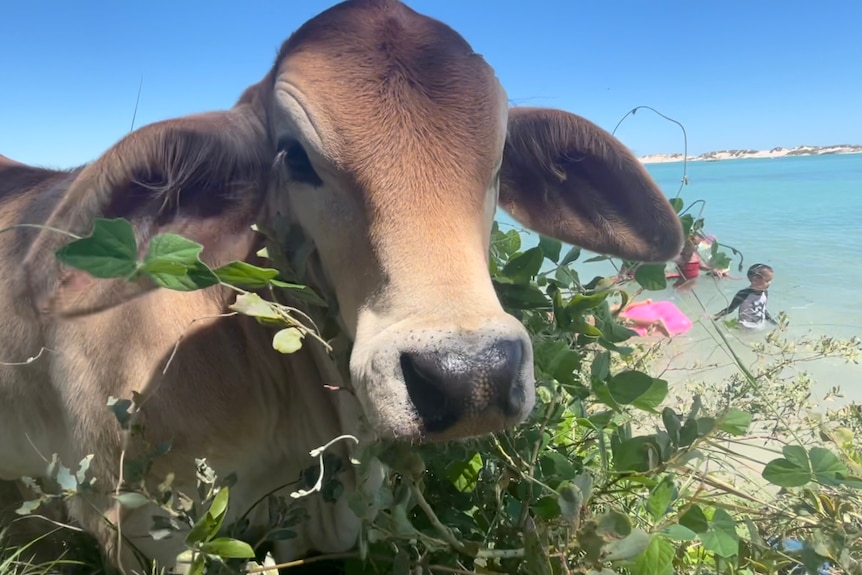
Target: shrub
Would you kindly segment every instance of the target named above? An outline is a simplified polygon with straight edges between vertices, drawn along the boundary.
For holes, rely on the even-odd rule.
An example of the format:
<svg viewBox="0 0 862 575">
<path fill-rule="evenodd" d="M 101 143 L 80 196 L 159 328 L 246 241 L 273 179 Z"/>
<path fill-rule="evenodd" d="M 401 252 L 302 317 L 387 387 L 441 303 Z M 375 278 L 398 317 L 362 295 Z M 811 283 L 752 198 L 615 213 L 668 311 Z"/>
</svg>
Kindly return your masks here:
<svg viewBox="0 0 862 575">
<path fill-rule="evenodd" d="M 362 461 L 373 455 L 390 465 L 388 479 L 370 501 L 353 494 L 352 506 L 365 521 L 358 548 L 342 563 L 346 573 L 491 573 L 528 574 L 813 573 L 825 567 L 862 574 L 862 455 L 856 435 L 862 432 L 862 416 L 857 406 L 820 414 L 810 413 L 810 381 L 804 376 L 790 378 L 785 371 L 806 349 L 806 360 L 832 356 L 858 358 L 860 340 L 838 341 L 829 338 L 791 343 L 782 338 L 787 320 L 755 350 L 765 360 L 755 372 L 738 360 L 738 373 L 718 387 L 692 383 L 683 399 L 670 398 L 668 381 L 649 374 L 650 359 L 662 350 L 641 344 L 610 312 L 609 298 L 629 299 L 632 295 L 609 278 L 597 277 L 583 283 L 573 266 L 581 251 L 544 237 L 535 248 L 522 249 L 520 233 L 494 226 L 489 271 L 504 307 L 523 322 L 533 337 L 538 403 L 529 421 L 516 429 L 475 440 L 410 449 L 392 443 L 366 446 Z M 254 290 L 265 287 L 290 290 L 312 301 L 316 296 L 307 288 L 280 280 L 278 271 L 236 262 L 212 271 L 199 261 L 200 246 L 177 236 L 156 237 L 143 261 L 135 260 L 134 236 L 125 220 L 98 220 L 92 236 L 73 242 L 58 254 L 67 264 L 91 271 L 98 261 L 102 278 L 112 275 L 100 257 L 103 241 L 125 241 L 132 261 L 117 266 L 115 277 L 145 274 L 167 289 L 197 289 L 221 282 L 239 293 L 233 309 L 282 326 L 272 345 L 287 354 L 318 335 L 298 311 L 260 297 Z M 174 519 L 153 527 L 155 536 L 167 536 L 179 526 L 195 526 L 188 540 L 195 573 L 221 564 L 241 569 L 259 541 L 242 541 L 243 524 L 222 525 L 232 478 L 214 478 L 202 460 L 198 474 L 205 507 L 199 508 L 165 484 L 151 494 L 129 479 L 124 504 L 157 501 L 172 512 Z M 319 489 L 329 498 L 341 497 L 336 471 L 346 464 L 319 450 L 320 466 L 309 470 L 298 499 L 269 501 L 277 512 L 266 540 L 290 536 L 290 527 L 302 520 L 302 494 Z M 30 513 L 40 501 L 88 487 L 85 467 L 74 474 L 58 467 L 56 494 L 40 491 L 40 500 L 21 509 Z M 758 475 L 743 472 L 748 456 L 742 446 L 756 438 L 766 438 L 774 453 Z M 662 289 L 665 285 L 664 266 L 635 265 L 634 282 L 639 288 Z M 111 407 L 124 427 L 134 415 L 135 398 L 113 400 Z M 682 213 L 687 232 L 698 230 L 704 222 Z M 728 264 L 729 257 L 716 251 L 714 258 Z"/>
</svg>

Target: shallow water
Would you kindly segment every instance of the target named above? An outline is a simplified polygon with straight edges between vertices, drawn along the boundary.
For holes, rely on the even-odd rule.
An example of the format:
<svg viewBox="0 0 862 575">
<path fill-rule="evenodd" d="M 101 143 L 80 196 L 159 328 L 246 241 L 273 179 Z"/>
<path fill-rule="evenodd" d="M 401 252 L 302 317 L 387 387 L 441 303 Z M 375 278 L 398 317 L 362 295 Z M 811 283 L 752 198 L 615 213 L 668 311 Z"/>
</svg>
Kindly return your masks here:
<svg viewBox="0 0 862 575">
<path fill-rule="evenodd" d="M 667 347 L 668 380 L 697 376 L 709 381 L 719 380 L 736 369 L 707 315 L 723 309 L 736 291 L 748 286 L 744 271 L 753 263 L 768 263 L 776 273 L 769 291 L 768 309 L 775 318 L 781 310 L 789 316 L 788 337 L 828 335 L 839 338 L 862 336 L 862 303 L 857 296 L 862 279 L 862 154 L 687 163 L 688 183 L 681 192 L 687 206 L 697 200 L 705 200 L 691 211 L 705 218 L 705 231 L 743 252 L 743 271 L 738 271 L 738 257 L 731 268 L 732 275 L 743 279 L 715 279 L 705 275 L 695 281 L 691 290 L 649 292 L 640 297 L 672 300 L 695 322 L 691 331 L 675 338 Z M 832 359 L 800 365 L 797 369 L 808 371 L 816 381 L 815 396 L 822 397 L 834 386 L 840 386 L 847 400 L 862 402 L 862 366 Z M 646 165 L 648 170 L 669 197 L 676 196 L 683 174 L 683 163 Z M 721 327 L 747 361 L 754 357 L 745 349 L 764 334 L 747 334 Z M 583 279 L 615 273 L 608 262 L 575 264 Z M 501 223 L 514 223 L 507 215 L 499 213 Z M 535 235 L 524 238 L 526 244 L 535 242 Z M 690 371 L 693 367 L 706 364 L 710 367 Z"/>
</svg>

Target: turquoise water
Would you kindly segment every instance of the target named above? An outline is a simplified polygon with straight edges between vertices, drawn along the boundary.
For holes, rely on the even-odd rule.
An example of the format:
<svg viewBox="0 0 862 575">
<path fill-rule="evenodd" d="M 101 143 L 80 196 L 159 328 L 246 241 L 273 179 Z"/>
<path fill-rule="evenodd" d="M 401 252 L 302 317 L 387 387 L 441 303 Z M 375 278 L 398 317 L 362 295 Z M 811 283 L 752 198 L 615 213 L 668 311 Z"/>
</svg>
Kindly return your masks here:
<svg viewBox="0 0 862 575">
<path fill-rule="evenodd" d="M 774 268 L 775 278 L 770 288 L 768 308 L 773 317 L 783 310 L 790 320 L 789 336 L 828 335 L 843 338 L 862 335 L 862 303 L 858 296 L 862 284 L 862 154 L 693 162 L 687 164 L 688 183 L 680 193 L 686 205 L 702 199 L 690 212 L 705 218 L 705 231 L 744 253 L 743 272 L 738 271 L 736 258 L 730 272 L 736 277 L 744 278 L 747 267 L 754 263 L 767 263 Z M 693 329 L 670 343 L 673 358 L 667 364 L 676 374 L 702 362 L 713 366 L 708 372 L 711 377 L 721 377 L 733 369 L 726 353 L 721 351 L 713 324 L 704 317 L 723 308 L 736 291 L 748 285 L 746 279 L 721 279 L 701 276 L 690 291 L 650 292 L 641 297 L 672 300 L 696 323 Z M 804 366 L 818 381 L 816 391 L 823 395 L 833 386 L 840 386 L 848 399 L 862 402 L 862 366 L 836 361 L 826 361 Z M 646 168 L 669 197 L 677 194 L 683 174 L 683 163 L 647 164 Z M 580 263 L 575 266 L 584 279 L 613 271 L 607 262 Z M 743 349 L 761 335 L 743 336 L 727 331 Z M 513 222 L 501 214 L 501 222 Z"/>
</svg>

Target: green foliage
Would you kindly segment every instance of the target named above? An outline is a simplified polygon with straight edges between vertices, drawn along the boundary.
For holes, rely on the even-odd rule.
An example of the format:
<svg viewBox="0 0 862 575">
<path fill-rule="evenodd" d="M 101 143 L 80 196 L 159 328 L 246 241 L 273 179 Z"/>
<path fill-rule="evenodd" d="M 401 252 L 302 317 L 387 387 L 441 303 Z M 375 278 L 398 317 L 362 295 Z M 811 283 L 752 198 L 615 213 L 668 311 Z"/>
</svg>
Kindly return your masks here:
<svg viewBox="0 0 862 575">
<path fill-rule="evenodd" d="M 96 223 L 92 235 L 72 242 L 57 252 L 60 261 L 72 267 L 83 269 L 95 278 L 112 278 L 130 276 L 137 269 L 137 245 L 131 225 L 124 219 L 98 219 Z"/>
<path fill-rule="evenodd" d="M 292 353 L 300 349 L 304 338 L 309 334 L 325 344 L 310 328 L 296 318 L 298 310 L 263 298 L 245 289 L 279 288 L 288 292 L 297 300 L 324 307 L 326 303 L 308 287 L 277 279 L 280 275 L 277 269 L 259 267 L 242 261 L 234 261 L 213 270 L 200 260 L 203 245 L 175 234 L 158 234 L 150 240 L 146 253 L 142 259 L 138 259 L 139 249 L 131 223 L 123 219 L 97 219 L 89 236 L 72 241 L 57 252 L 57 258 L 68 266 L 84 271 L 97 278 L 134 280 L 144 275 L 157 286 L 176 291 L 192 291 L 220 285 L 238 292 L 237 300 L 230 308 L 237 312 L 257 318 L 260 323 L 284 327 L 273 336 L 273 348 L 283 353 Z"/>
<path fill-rule="evenodd" d="M 862 417 L 852 409 L 813 424 L 803 415 L 809 393 L 775 376 L 789 361 L 791 346 L 770 335 L 760 352 L 776 360 L 755 374 L 745 367 L 721 389 L 692 389 L 686 406 L 670 396 L 667 380 L 647 374 L 645 359 L 650 352 L 610 313 L 610 301 L 628 302 L 630 295 L 613 282 L 599 277 L 584 284 L 571 264 L 581 259 L 580 248 L 564 251 L 558 241 L 541 237 L 538 246 L 523 251 L 519 232 L 494 226 L 488 271 L 504 308 L 524 323 L 533 338 L 538 402 L 529 422 L 511 431 L 444 445 L 407 446 L 387 443 L 365 447 L 358 460 L 360 478 L 373 454 L 390 466 L 389 476 L 377 493 L 352 493 L 347 502 L 364 524 L 356 554 L 343 565 L 347 573 L 491 573 L 526 574 L 701 573 L 742 574 L 816 571 L 825 561 L 849 574 L 862 573 L 862 452 L 856 439 L 862 431 Z M 91 236 L 75 241 L 57 254 L 64 263 L 104 278 L 147 278 L 167 289 L 233 289 L 238 295 L 231 309 L 278 328 L 272 347 L 287 354 L 296 350 L 313 330 L 296 319 L 300 312 L 264 298 L 275 288 L 285 289 L 305 303 L 324 303 L 292 275 L 235 261 L 214 271 L 202 263 L 200 245 L 175 236 L 156 236 L 142 261 L 131 229 L 117 220 L 99 220 Z M 152 535 L 159 539 L 185 528 L 194 574 L 214 565 L 238 568 L 266 543 L 296 537 L 295 527 L 305 519 L 303 497 L 317 491 L 329 502 L 345 496 L 338 476 L 347 464 L 324 453 L 328 445 L 315 452 L 320 464 L 307 470 L 289 500 L 269 495 L 270 525 L 264 536 L 247 534 L 247 509 L 233 525 L 224 525 L 231 479 L 217 480 L 200 461 L 197 498 L 187 497 L 167 482 L 154 493 L 135 481 L 165 449 L 156 445 L 128 474 L 130 486 L 116 497 L 127 508 L 153 502 L 167 514 L 154 521 Z M 784 443 L 781 456 L 767 463 L 760 478 L 737 473 L 731 481 L 708 465 L 719 454 L 732 462 L 745 460 L 733 447 L 752 434 L 765 432 Z M 633 264 L 635 284 L 644 289 L 661 289 L 666 285 L 663 266 Z M 52 472 L 61 493 L 89 488 L 84 461 L 79 472 Z M 848 356 L 858 351 L 859 341 L 844 344 L 830 340 L 813 344 L 817 357 Z M 122 428 L 134 431 L 135 400 L 113 400 L 111 406 Z M 684 213 L 681 199 L 671 201 L 689 234 L 702 228 L 703 220 Z M 802 542 L 798 550 L 785 549 L 781 541 L 791 536 Z M 33 503 L 18 512 L 33 512 Z M 775 493 L 764 497 L 764 485 Z"/>
</svg>

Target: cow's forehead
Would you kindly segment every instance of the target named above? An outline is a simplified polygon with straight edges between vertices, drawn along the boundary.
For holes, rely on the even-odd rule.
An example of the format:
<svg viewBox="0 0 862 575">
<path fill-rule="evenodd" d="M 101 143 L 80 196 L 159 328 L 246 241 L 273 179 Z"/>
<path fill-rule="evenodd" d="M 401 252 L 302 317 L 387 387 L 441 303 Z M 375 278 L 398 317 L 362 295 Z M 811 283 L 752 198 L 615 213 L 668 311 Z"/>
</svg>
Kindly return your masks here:
<svg viewBox="0 0 862 575">
<path fill-rule="evenodd" d="M 431 165 L 434 172 L 447 178 L 486 180 L 496 171 L 505 131 L 506 96 L 492 69 L 457 32 L 438 21 L 418 14 L 399 3 L 360 1 L 342 4 L 308 22 L 283 45 L 274 69 L 275 91 L 288 90 L 301 99 L 319 136 L 325 140 L 326 153 L 359 180 L 387 174 L 395 178 L 404 168 L 398 165 L 407 153 L 416 171 Z M 448 166 L 459 173 L 446 173 Z M 381 155 L 381 148 L 393 153 Z"/>
</svg>

